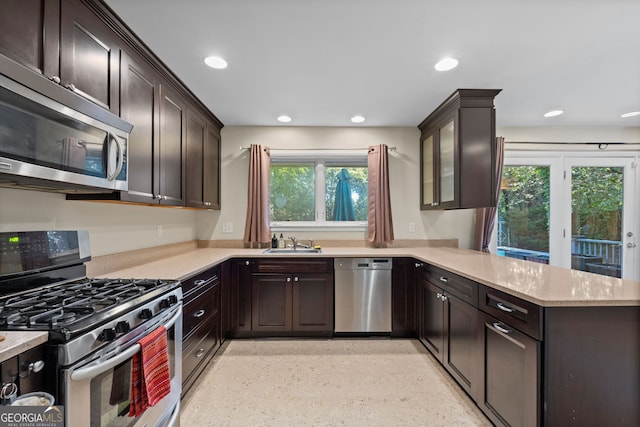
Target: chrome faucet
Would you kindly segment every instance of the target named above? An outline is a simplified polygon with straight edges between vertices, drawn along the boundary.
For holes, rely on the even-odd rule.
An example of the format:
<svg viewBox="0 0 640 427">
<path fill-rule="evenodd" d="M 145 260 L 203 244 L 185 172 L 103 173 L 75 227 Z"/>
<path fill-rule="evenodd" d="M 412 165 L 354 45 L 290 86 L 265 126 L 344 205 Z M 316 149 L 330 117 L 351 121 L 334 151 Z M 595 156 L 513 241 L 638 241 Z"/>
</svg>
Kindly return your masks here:
<svg viewBox="0 0 640 427">
<path fill-rule="evenodd" d="M 297 241 L 296 237 L 292 236 L 288 236 L 288 240 L 289 238 L 292 242 L 294 252 L 297 248 Z"/>
</svg>

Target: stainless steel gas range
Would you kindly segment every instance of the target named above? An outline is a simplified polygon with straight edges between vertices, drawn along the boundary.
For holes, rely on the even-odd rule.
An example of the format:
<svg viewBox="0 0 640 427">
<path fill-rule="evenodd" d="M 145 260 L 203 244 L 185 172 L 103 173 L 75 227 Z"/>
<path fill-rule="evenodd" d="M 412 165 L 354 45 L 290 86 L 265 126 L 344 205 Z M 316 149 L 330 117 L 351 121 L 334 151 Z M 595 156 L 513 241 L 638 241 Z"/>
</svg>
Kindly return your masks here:
<svg viewBox="0 0 640 427">
<path fill-rule="evenodd" d="M 178 426 L 182 376 L 182 294 L 180 282 L 168 280 L 87 278 L 85 263 L 90 257 L 88 233 L 81 231 L 0 232 L 0 330 L 29 331 L 47 331 L 49 338 L 44 347 L 45 367 L 45 391 L 55 396 L 57 405 L 64 405 L 66 426 Z M 166 329 L 166 352 L 168 356 L 170 392 L 158 402 L 141 413 L 130 416 L 133 360 L 141 350 L 140 341 L 161 327 Z"/>
</svg>

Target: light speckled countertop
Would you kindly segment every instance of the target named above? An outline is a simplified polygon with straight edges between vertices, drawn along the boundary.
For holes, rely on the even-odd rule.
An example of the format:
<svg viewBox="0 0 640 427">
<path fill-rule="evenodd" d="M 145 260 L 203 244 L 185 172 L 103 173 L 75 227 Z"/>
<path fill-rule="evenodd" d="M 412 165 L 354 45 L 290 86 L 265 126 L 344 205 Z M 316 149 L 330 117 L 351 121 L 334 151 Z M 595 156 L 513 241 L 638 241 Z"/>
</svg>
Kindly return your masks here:
<svg viewBox="0 0 640 427">
<path fill-rule="evenodd" d="M 49 333 L 40 331 L 29 332 L 15 331 L 0 331 L 0 335 L 6 338 L 2 341 L 0 341 L 0 362 L 7 360 L 34 347 L 47 341 Z"/>
<path fill-rule="evenodd" d="M 246 257 L 258 258 L 263 257 L 309 256 L 314 257 L 411 257 L 443 268 L 488 286 L 508 293 L 544 307 L 563 306 L 640 306 L 640 282 L 625 280 L 510 258 L 465 249 L 428 247 L 383 249 L 323 247 L 321 254 L 302 255 L 263 254 L 264 249 L 238 249 L 216 248 L 196 249 L 183 254 L 166 258 L 134 267 L 105 274 L 104 277 L 183 279 L 231 258 Z"/>
</svg>

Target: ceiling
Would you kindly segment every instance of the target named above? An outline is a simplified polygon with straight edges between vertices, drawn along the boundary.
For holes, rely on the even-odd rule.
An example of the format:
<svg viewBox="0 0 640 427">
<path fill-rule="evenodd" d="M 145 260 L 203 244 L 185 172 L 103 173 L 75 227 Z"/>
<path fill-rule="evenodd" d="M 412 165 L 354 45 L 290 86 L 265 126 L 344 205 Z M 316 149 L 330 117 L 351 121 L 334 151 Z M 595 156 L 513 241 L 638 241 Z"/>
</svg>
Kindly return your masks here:
<svg viewBox="0 0 640 427">
<path fill-rule="evenodd" d="M 104 0 L 226 126 L 253 125 L 283 126 L 275 118 L 283 113 L 294 118 L 288 125 L 307 126 L 415 126 L 457 88 L 503 89 L 495 99 L 497 126 L 640 126 L 640 116 L 623 119 L 620 114 L 640 109 L 640 1 L 632 0 L 288 0 Z M 434 64 L 445 55 L 459 59 L 459 67 L 447 72 L 434 71 Z M 215 70 L 204 66 L 203 58 L 210 55 L 223 56 L 229 64 L 225 70 Z M 543 118 L 544 112 L 558 109 L 566 111 L 562 116 Z M 348 119 L 357 114 L 367 117 L 365 123 L 354 125 Z"/>
</svg>

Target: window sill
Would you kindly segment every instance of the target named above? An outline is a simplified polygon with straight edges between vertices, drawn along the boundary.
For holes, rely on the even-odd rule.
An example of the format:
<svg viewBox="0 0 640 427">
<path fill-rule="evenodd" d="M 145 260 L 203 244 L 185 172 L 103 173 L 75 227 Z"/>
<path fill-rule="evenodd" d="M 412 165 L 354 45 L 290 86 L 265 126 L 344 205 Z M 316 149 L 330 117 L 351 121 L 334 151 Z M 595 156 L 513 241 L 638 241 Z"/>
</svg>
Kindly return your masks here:
<svg viewBox="0 0 640 427">
<path fill-rule="evenodd" d="M 327 222 L 323 223 L 315 222 L 275 222 L 271 223 L 270 228 L 272 232 L 297 231 L 350 231 L 359 232 L 368 230 L 368 225 L 366 221 L 360 221 L 358 222 Z"/>
</svg>

